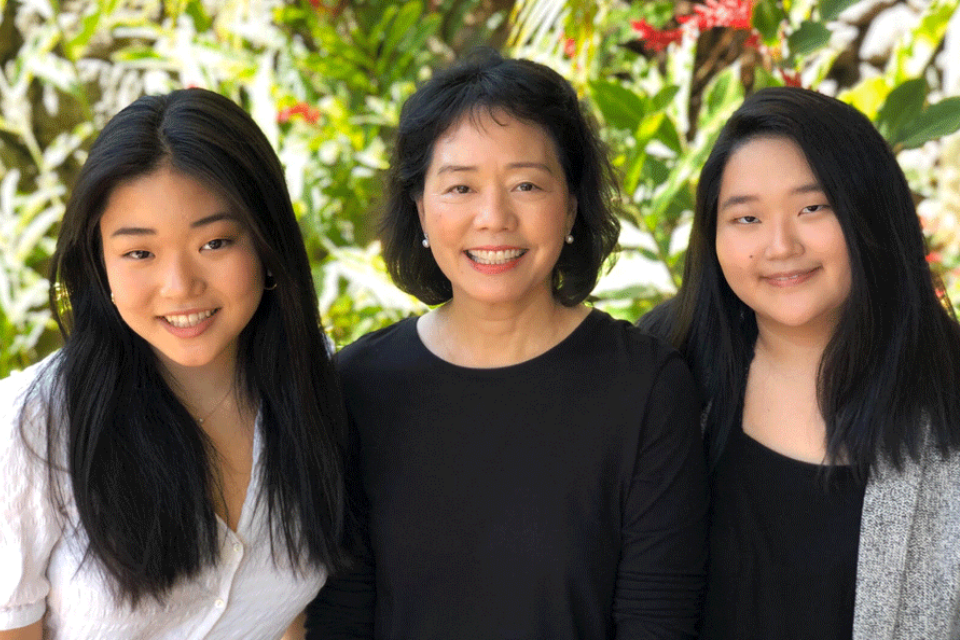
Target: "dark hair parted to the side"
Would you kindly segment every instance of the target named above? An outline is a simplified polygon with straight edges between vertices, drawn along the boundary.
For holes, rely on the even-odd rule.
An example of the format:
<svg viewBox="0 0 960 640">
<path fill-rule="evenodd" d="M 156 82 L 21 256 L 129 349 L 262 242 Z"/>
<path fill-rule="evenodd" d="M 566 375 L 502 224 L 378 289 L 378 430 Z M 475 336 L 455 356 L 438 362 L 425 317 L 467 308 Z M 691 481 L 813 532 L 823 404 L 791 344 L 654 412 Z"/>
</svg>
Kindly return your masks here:
<svg viewBox="0 0 960 640">
<path fill-rule="evenodd" d="M 438 72 L 408 99 L 402 109 L 388 181 L 388 201 L 381 223 L 383 253 L 389 272 L 398 286 L 428 304 L 440 304 L 452 298 L 451 283 L 436 264 L 431 252 L 420 245 L 423 237 L 415 202 L 422 192 L 436 141 L 458 121 L 487 112 L 496 120 L 499 112 L 542 128 L 555 144 L 571 195 L 576 198 L 578 207 L 572 233 L 576 242 L 564 245 L 553 274 L 553 293 L 562 304 L 570 306 L 583 302 L 595 286 L 604 262 L 614 249 L 620 231 L 616 211 L 617 183 L 595 124 L 584 111 L 572 86 L 558 73 L 543 65 L 523 59 L 505 59 L 493 50 L 482 49 L 448 70 Z"/>
<path fill-rule="evenodd" d="M 110 299 L 98 225 L 110 195 L 117 186 L 167 166 L 225 196 L 250 231 L 261 262 L 276 281 L 276 289 L 265 291 L 257 311 L 239 337 L 238 386 L 259 405 L 264 447 L 262 507 L 267 507 L 275 559 L 284 543 L 292 571 L 321 566 L 333 571 L 348 563 L 346 545 L 349 514 L 344 484 L 345 412 L 323 335 L 309 262 L 277 156 L 249 114 L 228 99 L 206 90 L 193 89 L 140 98 L 109 121 L 91 148 L 68 203 L 52 264 L 50 301 L 65 342 L 52 367 L 57 386 L 47 401 L 62 397 L 65 407 L 49 409 L 47 454 L 50 461 L 62 459 L 58 452 L 63 445 L 80 523 L 89 537 L 89 555 L 102 565 L 121 599 L 136 604 L 144 595 L 162 598 L 178 580 L 195 576 L 205 566 L 218 562 L 219 540 L 213 502 L 220 486 L 211 462 L 216 454 L 203 432 L 166 383 L 151 347 L 124 324 Z"/>
<path fill-rule="evenodd" d="M 672 342 L 683 351 L 712 403 L 707 425 L 711 461 L 716 463 L 731 429 L 741 420 L 746 380 L 758 331 L 754 312 L 741 302 L 726 283 L 716 253 L 718 195 L 723 172 L 732 154 L 748 141 L 761 137 L 784 137 L 797 143 L 834 209 L 848 248 L 852 285 L 834 333 L 822 356 L 817 383 L 819 405 L 827 428 L 827 459 L 848 462 L 862 481 L 883 455 L 899 467 L 907 457 L 917 458 L 929 427 L 931 440 L 945 455 L 960 448 L 960 329 L 949 307 L 937 296 L 936 281 L 925 259 L 926 247 L 909 186 L 888 144 L 863 114 L 839 100 L 800 88 L 766 88 L 749 97 L 727 122 L 702 170 L 682 288 L 669 307 Z"/>
</svg>

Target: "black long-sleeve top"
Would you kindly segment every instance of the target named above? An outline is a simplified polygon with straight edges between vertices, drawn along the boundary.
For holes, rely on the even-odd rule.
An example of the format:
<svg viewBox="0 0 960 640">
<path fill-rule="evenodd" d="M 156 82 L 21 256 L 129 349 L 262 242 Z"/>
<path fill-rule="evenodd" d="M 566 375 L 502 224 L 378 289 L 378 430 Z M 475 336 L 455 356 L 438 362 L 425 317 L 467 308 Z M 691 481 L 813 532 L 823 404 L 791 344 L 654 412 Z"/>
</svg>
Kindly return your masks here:
<svg viewBox="0 0 960 640">
<path fill-rule="evenodd" d="M 707 488 L 698 419 L 701 402 L 691 375 L 674 350 L 630 325 L 594 310 L 570 336 L 545 354 L 515 366 L 474 370 L 449 364 L 429 352 L 419 339 L 413 318 L 369 335 L 347 348 L 338 359 L 350 416 L 359 432 L 363 482 L 370 504 L 371 558 L 353 573 L 330 581 L 308 612 L 308 638 L 369 638 L 372 615 L 377 639 L 597 640 L 695 637 L 705 579 Z"/>
</svg>

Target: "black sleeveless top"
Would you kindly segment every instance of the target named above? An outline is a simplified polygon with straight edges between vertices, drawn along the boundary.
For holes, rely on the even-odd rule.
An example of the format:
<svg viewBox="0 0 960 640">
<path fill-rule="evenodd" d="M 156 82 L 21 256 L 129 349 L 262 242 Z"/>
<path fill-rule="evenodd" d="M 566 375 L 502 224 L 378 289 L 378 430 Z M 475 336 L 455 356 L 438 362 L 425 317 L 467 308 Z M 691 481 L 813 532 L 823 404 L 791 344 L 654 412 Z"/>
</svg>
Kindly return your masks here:
<svg viewBox="0 0 960 640">
<path fill-rule="evenodd" d="M 864 486 L 854 481 L 849 467 L 836 466 L 826 482 L 820 465 L 806 463 L 780 455 L 736 428 L 731 434 L 713 476 L 708 584 L 701 640 L 850 640 L 852 634 L 857 557 Z"/>
</svg>

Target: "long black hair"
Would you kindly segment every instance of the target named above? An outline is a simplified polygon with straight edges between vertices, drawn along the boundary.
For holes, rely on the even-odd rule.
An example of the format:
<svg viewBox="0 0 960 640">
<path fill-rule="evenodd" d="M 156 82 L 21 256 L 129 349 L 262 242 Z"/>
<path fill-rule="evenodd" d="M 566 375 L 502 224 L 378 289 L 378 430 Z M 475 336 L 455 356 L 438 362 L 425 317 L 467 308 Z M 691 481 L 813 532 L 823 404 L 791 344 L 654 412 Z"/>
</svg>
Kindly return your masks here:
<svg viewBox="0 0 960 640">
<path fill-rule="evenodd" d="M 651 328 L 659 325 L 686 357 L 712 403 L 705 426 L 712 463 L 718 459 L 730 430 L 741 422 L 744 391 L 758 331 L 754 313 L 732 291 L 725 280 L 716 254 L 717 204 L 722 174 L 732 154 L 751 139 L 774 136 L 790 139 L 798 145 L 827 196 L 840 223 L 848 250 L 852 285 L 834 333 L 823 353 L 817 380 L 818 403 L 826 424 L 828 461 L 846 460 L 862 481 L 883 455 L 899 468 L 907 456 L 916 459 L 928 432 L 943 454 L 960 449 L 960 330 L 949 304 L 936 291 L 937 282 L 925 258 L 926 247 L 910 190 L 891 148 L 863 114 L 839 100 L 800 88 L 767 88 L 749 97 L 727 122 L 701 172 L 683 282 L 677 297 L 643 324 Z"/>
<path fill-rule="evenodd" d="M 616 245 L 620 226 L 615 212 L 617 181 L 594 123 L 570 83 L 549 67 L 524 59 L 505 59 L 493 49 L 480 48 L 462 62 L 440 72 L 422 85 L 403 105 L 388 180 L 388 200 L 380 226 L 384 259 L 397 286 L 429 304 L 440 304 L 452 298 L 451 281 L 442 273 L 431 252 L 420 245 L 423 237 L 415 201 L 422 193 L 436 141 L 462 118 L 488 113 L 495 118 L 501 112 L 543 129 L 555 144 L 570 192 L 576 199 L 578 208 L 571 233 L 577 240 L 572 244 L 564 244 L 553 273 L 552 290 L 555 299 L 570 307 L 583 301 L 595 286 L 603 264 Z"/>
<path fill-rule="evenodd" d="M 51 363 L 54 385 L 47 396 L 47 458 L 54 488 L 62 501 L 66 488 L 54 461 L 64 460 L 79 520 L 90 542 L 86 553 L 101 564 L 120 599 L 135 605 L 143 596 L 163 597 L 175 583 L 218 561 L 218 532 L 212 497 L 219 491 L 212 444 L 166 383 L 150 345 L 126 326 L 110 301 L 98 224 L 110 195 L 117 186 L 167 166 L 226 196 L 251 233 L 258 257 L 277 285 L 264 293 L 255 314 L 239 336 L 237 381 L 246 396 L 259 402 L 263 447 L 262 483 L 275 561 L 283 560 L 282 548 L 293 571 L 322 567 L 334 571 L 348 563 L 349 513 L 344 483 L 345 411 L 322 330 L 310 266 L 279 161 L 267 140 L 249 115 L 228 99 L 206 90 L 193 89 L 140 98 L 109 121 L 91 148 L 68 203 L 52 261 L 50 303 L 64 340 L 63 348 Z"/>
</svg>

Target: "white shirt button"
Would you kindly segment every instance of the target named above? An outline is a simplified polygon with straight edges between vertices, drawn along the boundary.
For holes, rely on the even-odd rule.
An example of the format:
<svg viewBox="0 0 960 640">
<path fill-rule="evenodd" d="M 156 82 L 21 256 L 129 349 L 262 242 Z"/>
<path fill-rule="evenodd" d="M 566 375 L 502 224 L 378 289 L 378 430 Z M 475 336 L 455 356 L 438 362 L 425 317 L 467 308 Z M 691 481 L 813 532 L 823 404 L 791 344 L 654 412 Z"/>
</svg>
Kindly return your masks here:
<svg viewBox="0 0 960 640">
<path fill-rule="evenodd" d="M 238 542 L 234 542 L 233 545 L 233 550 L 238 553 L 242 550 L 242 545 Z"/>
<path fill-rule="evenodd" d="M 224 599 L 218 598 L 215 602 L 215 606 L 218 608 L 223 608 L 225 605 Z"/>
</svg>

